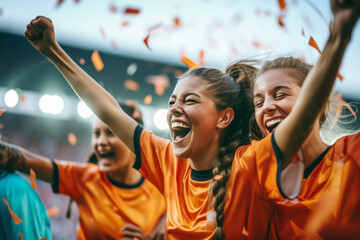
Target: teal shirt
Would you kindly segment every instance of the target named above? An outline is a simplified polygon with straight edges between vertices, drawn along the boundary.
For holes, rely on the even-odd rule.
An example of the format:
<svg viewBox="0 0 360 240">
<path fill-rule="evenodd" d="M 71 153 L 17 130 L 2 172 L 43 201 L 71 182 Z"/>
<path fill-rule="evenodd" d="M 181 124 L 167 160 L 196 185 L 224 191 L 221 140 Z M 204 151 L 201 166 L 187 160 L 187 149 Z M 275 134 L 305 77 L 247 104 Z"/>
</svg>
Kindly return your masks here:
<svg viewBox="0 0 360 240">
<path fill-rule="evenodd" d="M 18 174 L 14 172 L 5 171 L 5 172 L 0 173 L 0 240 L 15 239 L 20 239 L 19 234 L 23 234 L 23 239 L 35 240 L 38 239 L 47 238 L 47 240 L 51 240 L 51 233 L 49 216 L 48 216 L 47 211 L 40 198 L 36 192 L 25 179 Z M 17 224 L 13 221 L 7 206 L 3 200 L 4 198 L 7 199 L 11 209 L 22 221 L 21 223 Z"/>
</svg>

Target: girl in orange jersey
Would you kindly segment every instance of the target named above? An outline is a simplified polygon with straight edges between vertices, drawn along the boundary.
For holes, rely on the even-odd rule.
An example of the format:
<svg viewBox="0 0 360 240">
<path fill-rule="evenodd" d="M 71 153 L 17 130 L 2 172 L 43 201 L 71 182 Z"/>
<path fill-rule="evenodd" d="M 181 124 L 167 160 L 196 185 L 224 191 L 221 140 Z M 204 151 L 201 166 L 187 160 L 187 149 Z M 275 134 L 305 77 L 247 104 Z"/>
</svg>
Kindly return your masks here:
<svg viewBox="0 0 360 240">
<path fill-rule="evenodd" d="M 240 87 L 229 74 L 224 74 L 219 70 L 208 68 L 200 68 L 192 70 L 180 78 L 170 99 L 168 119 L 173 143 L 154 136 L 126 115 L 116 103 L 115 99 L 73 62 L 56 42 L 52 23 L 50 19 L 43 17 L 37 17 L 27 27 L 25 35 L 32 45 L 47 57 L 62 73 L 80 97 L 90 105 L 97 116 L 105 122 L 112 130 L 137 156 L 134 166 L 164 194 L 167 205 L 167 236 L 171 239 L 224 239 L 241 239 L 251 232 L 242 231 L 250 217 L 249 212 L 255 192 L 268 201 L 283 199 L 277 185 L 276 178 L 278 167 L 276 156 L 273 150 L 270 137 L 243 147 L 238 147 L 246 143 L 247 131 L 244 123 L 248 121 L 248 111 L 252 109 L 247 104 L 247 97 L 243 94 L 246 89 Z M 294 108 L 288 118 L 279 125 L 274 138 L 283 152 L 283 168 L 294 167 L 299 170 L 299 164 L 291 162 L 311 129 L 312 125 L 330 93 L 333 84 L 328 84 L 336 75 L 344 49 L 338 47 L 338 43 L 329 41 L 327 48 L 301 92 L 301 100 Z M 237 74 L 240 85 L 246 85 L 254 72 L 254 68 L 242 64 L 242 70 L 230 73 Z M 287 196 L 293 193 L 293 184 L 281 185 L 282 190 Z M 299 174 L 294 177 L 285 175 L 280 179 L 287 183 L 297 180 Z M 268 209 L 257 209 L 265 218 L 269 213 Z M 242 159 L 243 154 L 252 155 L 248 162 Z M 267 226 L 259 226 L 258 232 L 263 232 Z M 286 136 L 298 136 L 290 141 Z"/>
<path fill-rule="evenodd" d="M 90 163 L 84 164 L 66 161 L 53 161 L 48 158 L 34 154 L 17 146 L 0 142 L 0 168 L 13 169 L 28 173 L 31 168 L 36 172 L 38 178 L 51 183 L 55 193 L 60 193 L 70 196 L 78 206 L 80 218 L 80 225 L 77 235 L 77 239 L 124 239 L 137 237 L 139 239 L 150 239 L 150 235 L 158 240 L 164 237 L 165 225 L 162 218 L 165 213 L 165 202 L 163 197 L 155 187 L 150 183 L 137 171 L 131 168 L 134 155 L 111 131 L 103 122 L 97 119 L 94 124 L 92 138 L 92 144 L 93 150 L 98 160 L 98 165 Z M 135 108 L 122 104 L 121 105 L 127 115 L 133 116 Z M 137 122 L 142 123 L 142 119 L 138 117 Z"/>
<path fill-rule="evenodd" d="M 332 130 L 329 126 L 334 127 L 333 123 L 328 124 L 325 113 L 319 115 L 310 134 L 304 142 L 301 148 L 304 164 L 304 170 L 301 189 L 299 195 L 294 197 L 284 196 L 291 200 L 277 202 L 274 206 L 268 235 L 269 239 L 298 239 L 302 238 L 321 239 L 357 239 L 360 235 L 360 132 L 339 139 L 331 146 L 324 143 L 320 136 L 320 132 L 324 133 Z M 277 125 L 286 120 L 294 108 L 295 102 L 299 97 L 306 76 L 313 74 L 311 65 L 305 63 L 298 59 L 289 57 L 279 58 L 265 63 L 260 70 L 255 84 L 254 91 L 255 118 L 261 132 L 265 137 L 274 131 L 273 137 L 277 137 L 278 132 Z M 360 1 L 345 1 L 341 3 L 337 1 L 332 1 L 332 8 L 334 15 L 334 21 L 332 30 L 330 34 L 329 41 L 335 42 L 339 49 L 345 49 L 350 39 L 353 28 L 360 14 Z M 277 140 L 273 142 L 278 161 L 282 161 L 281 153 L 284 147 Z M 262 217 L 258 215 L 258 219 L 254 219 L 254 223 L 258 224 Z M 336 73 L 337 69 L 331 69 L 333 77 Z M 295 136 L 284 136 L 291 141 Z M 334 142 L 332 138 L 326 141 Z M 328 106 L 327 113 L 332 103 Z"/>
</svg>

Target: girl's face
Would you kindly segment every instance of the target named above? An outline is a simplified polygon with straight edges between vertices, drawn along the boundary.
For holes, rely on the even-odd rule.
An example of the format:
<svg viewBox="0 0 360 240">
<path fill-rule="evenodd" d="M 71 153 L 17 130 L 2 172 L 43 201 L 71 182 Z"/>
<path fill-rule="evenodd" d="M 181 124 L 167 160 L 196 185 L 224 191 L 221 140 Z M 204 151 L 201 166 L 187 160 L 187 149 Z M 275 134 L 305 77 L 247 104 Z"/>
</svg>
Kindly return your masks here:
<svg viewBox="0 0 360 240">
<path fill-rule="evenodd" d="M 259 76 L 255 82 L 254 91 L 254 97 L 255 115 L 256 121 L 263 135 L 266 136 L 271 133 L 282 120 L 286 118 L 291 111 L 300 92 L 301 88 L 298 84 L 296 78 L 292 77 L 286 73 L 286 69 L 273 69 L 267 71 Z"/>
<path fill-rule="evenodd" d="M 180 158 L 195 158 L 204 155 L 204 151 L 208 151 L 210 145 L 219 140 L 216 133 L 217 125 L 220 115 L 220 111 L 217 110 L 213 99 L 207 91 L 208 83 L 204 80 L 198 77 L 188 76 L 178 82 L 169 100 L 168 122 L 174 146 L 175 155 Z"/>
<path fill-rule="evenodd" d="M 101 170 L 108 172 L 117 171 L 121 170 L 131 164 L 131 158 L 133 154 L 119 138 L 115 136 L 105 123 L 97 119 L 94 124 L 92 138 L 92 144 L 93 150 L 98 160 L 98 165 Z"/>
</svg>

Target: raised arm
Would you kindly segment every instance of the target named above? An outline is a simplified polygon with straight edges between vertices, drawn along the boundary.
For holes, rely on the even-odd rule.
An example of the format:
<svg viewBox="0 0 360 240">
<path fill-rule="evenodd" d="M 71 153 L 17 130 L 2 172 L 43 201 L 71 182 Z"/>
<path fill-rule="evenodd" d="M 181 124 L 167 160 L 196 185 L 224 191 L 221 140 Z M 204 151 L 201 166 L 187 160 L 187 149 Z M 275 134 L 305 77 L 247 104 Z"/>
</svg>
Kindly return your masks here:
<svg viewBox="0 0 360 240">
<path fill-rule="evenodd" d="M 31 168 L 36 174 L 37 178 L 53 184 L 53 165 L 50 159 L 33 153 L 25 149 L 18 146 L 7 143 L 0 141 L 0 169 L 17 170 L 27 174 L 29 174 Z"/>
<path fill-rule="evenodd" d="M 300 94 L 291 112 L 288 116 L 277 128 L 274 132 L 274 136 L 278 146 L 283 154 L 283 167 L 286 167 L 287 165 L 295 155 L 310 132 L 315 121 L 328 100 L 346 48 L 350 40 L 352 31 L 360 15 L 360 0 L 347 1 L 345 0 L 331 0 L 331 6 L 334 17 L 332 29 L 324 50 L 318 61 L 308 75 L 304 83 Z"/>
<path fill-rule="evenodd" d="M 114 98 L 101 86 L 76 64 L 59 45 L 56 40 L 52 21 L 48 18 L 42 16 L 38 16 L 27 25 L 27 29 L 24 34 L 30 43 L 53 63 L 63 75 L 77 94 L 93 111 L 102 121 L 106 123 L 109 127 L 132 151 L 134 151 L 133 142 L 133 134 L 136 127 L 137 123 L 123 111 Z"/>
</svg>

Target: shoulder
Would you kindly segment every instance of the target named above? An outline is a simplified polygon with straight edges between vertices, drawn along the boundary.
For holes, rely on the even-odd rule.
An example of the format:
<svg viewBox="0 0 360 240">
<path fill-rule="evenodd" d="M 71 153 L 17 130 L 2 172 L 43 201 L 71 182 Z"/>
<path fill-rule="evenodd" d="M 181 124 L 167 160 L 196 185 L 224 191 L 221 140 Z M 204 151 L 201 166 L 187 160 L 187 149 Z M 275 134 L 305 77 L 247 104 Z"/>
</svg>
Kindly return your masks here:
<svg viewBox="0 0 360 240">
<path fill-rule="evenodd" d="M 359 167 L 360 165 L 360 132 L 354 134 L 343 137 L 339 139 L 334 143 L 333 147 L 335 152 L 342 157 L 349 157 L 354 160 L 357 164 Z"/>
</svg>

